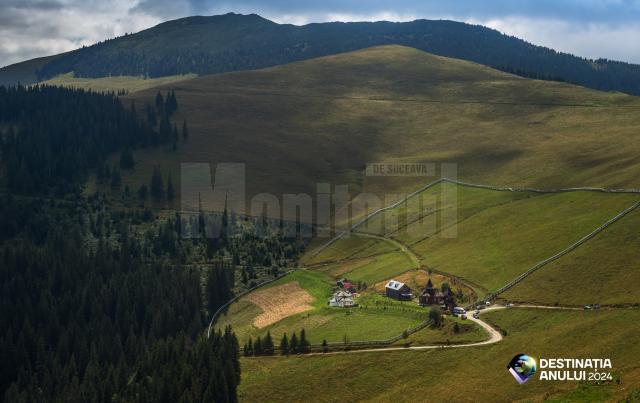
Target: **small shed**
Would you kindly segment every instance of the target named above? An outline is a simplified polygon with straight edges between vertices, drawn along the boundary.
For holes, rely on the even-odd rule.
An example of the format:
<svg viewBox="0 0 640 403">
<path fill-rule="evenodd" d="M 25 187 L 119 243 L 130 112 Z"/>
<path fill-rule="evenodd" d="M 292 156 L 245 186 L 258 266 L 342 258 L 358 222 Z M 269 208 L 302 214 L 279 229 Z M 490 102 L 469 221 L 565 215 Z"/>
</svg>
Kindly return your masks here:
<svg viewBox="0 0 640 403">
<path fill-rule="evenodd" d="M 394 280 L 390 280 L 385 287 L 385 295 L 388 297 L 399 300 L 411 300 L 413 295 L 412 295 L 411 290 L 407 285 L 401 282 Z"/>
</svg>

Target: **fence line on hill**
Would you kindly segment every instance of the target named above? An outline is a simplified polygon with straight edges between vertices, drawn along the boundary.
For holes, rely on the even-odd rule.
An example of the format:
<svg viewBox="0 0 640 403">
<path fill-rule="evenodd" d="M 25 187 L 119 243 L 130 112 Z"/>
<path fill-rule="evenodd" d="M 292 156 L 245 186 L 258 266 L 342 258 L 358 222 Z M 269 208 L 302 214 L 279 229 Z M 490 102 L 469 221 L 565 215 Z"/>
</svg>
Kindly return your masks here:
<svg viewBox="0 0 640 403">
<path fill-rule="evenodd" d="M 391 204 L 391 205 L 378 209 L 374 212 L 370 213 L 359 221 L 352 225 L 348 231 L 343 231 L 337 236 L 333 238 L 328 242 L 318 248 L 312 252 L 312 256 L 315 256 L 325 249 L 333 243 L 351 231 L 355 230 L 358 227 L 375 216 L 383 212 L 394 208 L 405 202 L 409 199 L 424 191 L 433 186 L 444 181 L 446 179 L 442 178 L 435 181 L 431 182 L 409 194 L 400 200 Z"/>
<path fill-rule="evenodd" d="M 431 321 L 427 320 L 419 324 L 412 328 L 407 329 L 401 333 L 388 339 L 381 340 L 361 341 L 334 342 L 325 344 L 327 345 L 317 344 L 308 345 L 310 350 L 322 351 L 325 347 L 330 350 L 347 349 L 354 347 L 366 347 L 387 346 L 397 342 L 404 338 L 425 328 L 431 324 Z M 281 351 L 280 347 L 274 344 L 274 351 Z M 244 351 L 244 347 L 240 347 L 240 351 Z"/>
<path fill-rule="evenodd" d="M 485 300 L 489 300 L 492 299 L 516 285 L 533 273 L 544 266 L 571 252 L 587 241 L 591 239 L 611 225 L 618 221 L 632 211 L 636 209 L 640 206 L 640 201 L 638 201 L 615 216 L 585 236 L 554 255 L 539 262 L 502 287 L 488 294 Z"/>
<path fill-rule="evenodd" d="M 369 214 L 351 226 L 348 231 L 343 231 L 339 234 L 312 252 L 312 256 L 315 256 L 349 232 L 352 231 L 382 212 L 395 208 L 409 199 L 438 184 L 444 182 L 467 187 L 499 191 L 522 192 L 527 192 L 547 194 L 581 191 L 608 193 L 635 194 L 640 194 L 640 189 L 613 189 L 593 187 L 577 187 L 550 189 L 546 189 L 522 187 L 504 187 L 466 182 L 445 177 L 431 182 L 414 191 L 398 201 L 388 206 L 379 209 Z"/>
<path fill-rule="evenodd" d="M 640 194 L 640 189 L 613 189 L 598 187 L 574 187 L 566 188 L 546 189 L 522 187 L 504 187 L 472 183 L 448 178 L 441 178 L 437 180 L 429 183 L 413 192 L 402 199 L 386 207 L 377 210 L 369 214 L 351 227 L 351 231 L 355 229 L 382 212 L 395 208 L 409 199 L 430 188 L 440 183 L 449 183 L 466 187 L 491 190 L 495 191 L 526 192 L 545 194 L 555 194 L 581 191 L 588 192 L 596 192 L 612 194 Z M 636 202 L 631 206 L 621 212 L 582 238 L 567 247 L 558 253 L 539 262 L 517 277 L 513 280 L 496 290 L 488 294 L 484 300 L 492 299 L 511 288 L 542 267 L 552 262 L 569 253 L 607 228 L 640 206 L 640 202 Z M 328 246 L 342 237 L 347 232 L 344 232 L 314 252 L 313 256 L 315 256 Z"/>
<path fill-rule="evenodd" d="M 522 192 L 545 193 L 563 193 L 579 191 L 584 191 L 608 193 L 621 193 L 636 194 L 640 193 L 640 189 L 613 189 L 593 187 L 573 187 L 569 188 L 547 189 L 520 187 L 502 187 L 464 182 L 459 180 L 446 178 L 442 178 L 441 181 L 459 185 L 461 186 L 500 191 Z"/>
</svg>

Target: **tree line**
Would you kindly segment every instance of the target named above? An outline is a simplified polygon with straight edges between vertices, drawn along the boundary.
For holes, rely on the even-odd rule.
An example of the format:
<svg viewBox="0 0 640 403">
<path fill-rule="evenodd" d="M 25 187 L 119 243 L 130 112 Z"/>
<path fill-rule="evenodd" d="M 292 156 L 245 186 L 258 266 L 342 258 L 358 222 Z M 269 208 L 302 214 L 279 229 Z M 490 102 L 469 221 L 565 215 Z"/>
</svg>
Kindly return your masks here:
<svg viewBox="0 0 640 403">
<path fill-rule="evenodd" d="M 179 135 L 175 123 L 171 127 L 170 118 L 178 107 L 174 92 L 169 92 L 165 99 L 159 92 L 154 106 L 147 107 L 159 111 L 160 121 L 155 123 L 137 113 L 135 103 L 126 108 L 113 93 L 96 93 L 82 90 L 39 85 L 28 87 L 0 87 L 0 151 L 6 186 L 13 191 L 25 194 L 51 194 L 61 195 L 78 190 L 78 186 L 85 181 L 91 170 L 95 169 L 99 183 L 109 182 L 114 189 L 121 185 L 120 169 L 132 169 L 134 164 L 133 152 L 135 148 L 172 144 L 176 149 Z M 120 158 L 120 168 L 107 166 L 108 155 L 122 151 Z M 188 129 L 184 121 L 182 137 L 188 136 Z"/>
<path fill-rule="evenodd" d="M 281 355 L 298 354 L 306 354 L 311 352 L 311 345 L 307 338 L 305 329 L 303 328 L 300 332 L 300 337 L 296 335 L 295 330 L 289 338 L 286 332 L 284 333 L 280 341 L 278 349 Z M 262 340 L 259 336 L 254 340 L 250 337 L 243 347 L 243 353 L 245 357 L 253 356 L 274 355 L 275 351 L 274 343 L 270 332 L 267 333 Z M 326 351 L 327 347 L 327 343 L 325 339 L 323 342 L 323 351 Z"/>
</svg>

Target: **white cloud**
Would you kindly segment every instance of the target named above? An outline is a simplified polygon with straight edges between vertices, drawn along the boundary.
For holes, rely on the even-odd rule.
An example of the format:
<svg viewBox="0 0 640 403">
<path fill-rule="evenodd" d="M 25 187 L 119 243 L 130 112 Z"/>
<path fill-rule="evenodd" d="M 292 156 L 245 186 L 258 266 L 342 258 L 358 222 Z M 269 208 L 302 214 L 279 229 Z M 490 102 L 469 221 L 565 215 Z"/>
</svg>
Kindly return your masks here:
<svg viewBox="0 0 640 403">
<path fill-rule="evenodd" d="M 135 32 L 155 25 L 162 21 L 158 18 L 148 15 L 137 15 L 129 13 L 132 3 L 126 0 L 115 0 L 110 2 L 94 1 L 74 1 L 68 2 L 57 8 L 38 8 L 38 3 L 28 6 L 5 6 L 1 10 L 3 17 L 0 21 L 0 67 L 23 60 L 67 51 L 130 32 Z"/>
<path fill-rule="evenodd" d="M 597 23 L 572 23 L 558 19 L 552 20 L 531 19 L 519 17 L 506 17 L 508 18 L 485 20 L 469 20 L 468 22 L 488 26 L 504 33 L 524 39 L 534 44 L 549 47 L 559 51 L 565 52 L 592 59 L 603 58 L 626 61 L 634 63 L 640 63 L 640 23 L 620 25 Z"/>
</svg>

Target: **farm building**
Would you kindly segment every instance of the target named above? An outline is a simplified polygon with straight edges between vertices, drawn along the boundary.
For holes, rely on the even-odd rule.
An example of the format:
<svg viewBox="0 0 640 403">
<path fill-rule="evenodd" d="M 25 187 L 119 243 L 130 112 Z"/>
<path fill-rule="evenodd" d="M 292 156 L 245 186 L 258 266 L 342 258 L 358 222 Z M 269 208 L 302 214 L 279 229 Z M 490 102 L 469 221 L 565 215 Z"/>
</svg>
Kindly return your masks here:
<svg viewBox="0 0 640 403">
<path fill-rule="evenodd" d="M 336 285 L 344 290 L 349 292 L 354 294 L 357 290 L 354 284 L 350 281 L 346 279 L 341 279 L 336 282 Z"/>
<path fill-rule="evenodd" d="M 385 287 L 385 296 L 399 300 L 411 300 L 412 296 L 411 289 L 405 284 L 401 282 L 394 280 L 390 280 Z"/>
<path fill-rule="evenodd" d="M 451 290 L 448 288 L 443 291 L 441 291 L 434 287 L 430 278 L 425 288 L 419 297 L 419 303 L 421 306 L 434 305 L 440 305 L 444 307 L 449 310 L 453 309 L 455 305 L 455 301 L 452 294 Z"/>
<path fill-rule="evenodd" d="M 350 292 L 341 290 L 336 292 L 329 301 L 329 305 L 332 307 L 351 307 L 356 306 L 354 301 L 353 296 Z"/>
</svg>

